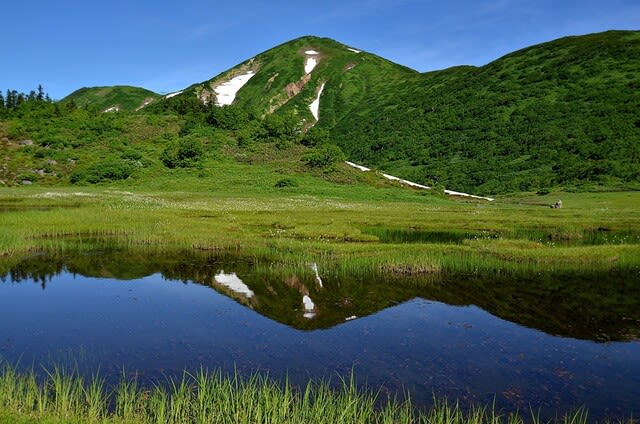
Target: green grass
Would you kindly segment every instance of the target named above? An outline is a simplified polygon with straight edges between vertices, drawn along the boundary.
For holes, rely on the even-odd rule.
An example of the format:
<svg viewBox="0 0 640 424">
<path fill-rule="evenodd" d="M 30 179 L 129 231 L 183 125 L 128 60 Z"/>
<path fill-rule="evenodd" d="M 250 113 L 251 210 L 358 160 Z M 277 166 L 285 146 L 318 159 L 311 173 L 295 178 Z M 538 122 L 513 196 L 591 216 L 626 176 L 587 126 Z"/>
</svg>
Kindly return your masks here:
<svg viewBox="0 0 640 424">
<path fill-rule="evenodd" d="M 268 183 L 259 183 L 248 193 L 239 194 L 233 182 L 234 174 L 219 175 L 194 186 L 194 191 L 144 191 L 123 186 L 99 187 L 0 189 L 0 255 L 11 259 L 35 250 L 91 247 L 97 243 L 157 249 L 185 249 L 233 252 L 270 266 L 297 267 L 315 261 L 325 269 L 352 273 L 515 272 L 537 272 L 631 270 L 640 267 L 640 219 L 635 206 L 640 200 L 640 193 L 557 194 L 501 199 L 492 203 L 451 201 L 434 196 L 420 196 L 409 190 L 336 185 L 326 182 L 313 186 L 313 179 L 299 181 L 303 191 L 280 191 Z M 442 234 L 456 236 L 456 243 L 428 240 L 408 243 L 402 240 L 390 240 L 370 229 L 376 228 L 398 233 Z M 547 207 L 558 195 L 564 199 L 565 208 L 557 210 Z M 172 180 L 158 178 L 157 185 L 171 188 Z M 188 186 L 189 178 L 185 176 L 180 182 Z M 265 175 L 256 175 L 258 182 Z"/>
<path fill-rule="evenodd" d="M 0 423 L 152 423 L 157 424 L 184 423 L 272 423 L 276 424 L 297 423 L 313 424 L 318 423 L 371 423 L 480 424 L 563 422 L 569 424 L 585 424 L 591 421 L 585 408 L 557 418 L 553 421 L 544 421 L 535 413 L 503 413 L 491 405 L 463 407 L 459 403 L 437 398 L 430 410 L 419 410 L 413 407 L 410 400 L 382 399 L 380 393 L 358 387 L 354 378 L 343 380 L 337 389 L 327 382 L 310 382 L 303 388 L 294 388 L 287 382 L 280 384 L 259 373 L 245 378 L 238 374 L 228 376 L 221 373 L 202 370 L 193 374 L 185 373 L 181 379 L 168 379 L 165 383 L 149 387 L 141 387 L 135 378 L 122 377 L 119 383 L 112 387 L 106 385 L 98 375 L 88 380 L 71 371 L 56 369 L 47 372 L 44 378 L 38 377 L 35 372 L 19 372 L 4 363 L 0 376 Z"/>
</svg>

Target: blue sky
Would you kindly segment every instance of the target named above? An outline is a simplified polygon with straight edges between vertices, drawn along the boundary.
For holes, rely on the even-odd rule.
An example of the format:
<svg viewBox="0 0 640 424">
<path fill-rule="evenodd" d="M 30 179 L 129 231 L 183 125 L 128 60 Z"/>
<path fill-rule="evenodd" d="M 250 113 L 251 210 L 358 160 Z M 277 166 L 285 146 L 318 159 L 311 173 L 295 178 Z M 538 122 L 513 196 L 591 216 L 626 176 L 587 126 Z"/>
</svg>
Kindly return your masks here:
<svg viewBox="0 0 640 424">
<path fill-rule="evenodd" d="M 0 91 L 9 88 L 27 92 L 41 83 L 53 98 L 60 99 L 79 87 L 122 84 L 140 86 L 162 93 L 179 90 L 195 82 L 203 81 L 256 54 L 283 42 L 304 35 L 326 36 L 423 72 L 462 64 L 483 65 L 509 52 L 534 44 L 569 35 L 583 34 L 613 29 L 640 29 L 640 0 L 441 0 L 437 1 L 387 0 L 266 1 L 146 0 L 8 0 L 0 7 L 3 36 L 0 42 Z"/>
</svg>

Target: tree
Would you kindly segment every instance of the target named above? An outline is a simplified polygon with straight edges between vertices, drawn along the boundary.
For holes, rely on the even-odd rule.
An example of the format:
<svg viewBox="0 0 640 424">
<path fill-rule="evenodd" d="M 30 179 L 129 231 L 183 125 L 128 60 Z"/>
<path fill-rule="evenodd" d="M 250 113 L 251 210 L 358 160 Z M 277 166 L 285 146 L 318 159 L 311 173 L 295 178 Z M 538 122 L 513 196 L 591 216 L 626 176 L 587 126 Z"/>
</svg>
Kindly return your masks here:
<svg viewBox="0 0 640 424">
<path fill-rule="evenodd" d="M 37 93 L 36 98 L 38 101 L 42 101 L 45 99 L 45 95 L 44 90 L 41 84 L 39 84 L 37 89 Z"/>
</svg>

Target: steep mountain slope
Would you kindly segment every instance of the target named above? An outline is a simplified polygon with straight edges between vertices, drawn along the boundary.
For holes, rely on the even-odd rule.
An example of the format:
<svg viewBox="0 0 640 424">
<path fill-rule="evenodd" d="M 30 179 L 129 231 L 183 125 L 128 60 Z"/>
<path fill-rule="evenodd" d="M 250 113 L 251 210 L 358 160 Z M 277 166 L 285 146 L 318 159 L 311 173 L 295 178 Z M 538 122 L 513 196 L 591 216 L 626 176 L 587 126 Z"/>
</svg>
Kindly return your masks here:
<svg viewBox="0 0 640 424">
<path fill-rule="evenodd" d="M 317 121 L 311 110 L 311 105 L 318 97 L 323 86 L 318 117 L 330 127 L 349 113 L 363 109 L 363 103 L 380 96 L 391 101 L 394 88 L 420 76 L 417 72 L 374 55 L 353 48 L 327 38 L 307 36 L 287 42 L 262 53 L 207 81 L 191 86 L 178 96 L 194 96 L 208 104 L 220 104 L 228 92 L 225 88 L 238 81 L 233 105 L 261 116 L 277 112 L 295 114 L 310 127 Z M 243 86 L 240 79 L 243 75 L 247 78 Z"/>
<path fill-rule="evenodd" d="M 143 88 L 128 86 L 111 86 L 109 87 L 100 87 L 82 88 L 73 92 L 63 99 L 61 103 L 65 104 L 71 102 L 78 106 L 94 108 L 104 112 L 114 112 L 118 111 L 129 112 L 139 110 L 162 97 L 158 94 Z"/>
<path fill-rule="evenodd" d="M 604 33 L 565 38 L 524 49 L 506 56 L 480 68 L 459 67 L 422 75 L 418 84 L 408 84 L 391 99 L 361 113 L 354 113 L 331 128 L 332 139 L 339 144 L 351 159 L 383 168 L 410 179 L 441 183 L 447 186 L 483 192 L 536 189 L 549 186 L 588 183 L 601 184 L 639 182 L 640 176 L 640 32 L 612 31 Z"/>
</svg>

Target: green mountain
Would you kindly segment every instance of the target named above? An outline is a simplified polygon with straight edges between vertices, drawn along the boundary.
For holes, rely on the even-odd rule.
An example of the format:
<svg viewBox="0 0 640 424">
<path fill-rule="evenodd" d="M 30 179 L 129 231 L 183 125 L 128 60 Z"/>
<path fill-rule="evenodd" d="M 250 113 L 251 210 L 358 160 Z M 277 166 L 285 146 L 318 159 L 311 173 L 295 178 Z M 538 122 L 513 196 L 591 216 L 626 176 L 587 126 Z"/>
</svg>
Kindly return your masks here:
<svg viewBox="0 0 640 424">
<path fill-rule="evenodd" d="M 332 138 L 354 160 L 373 165 L 416 181 L 436 182 L 459 189 L 485 192 L 518 191 L 553 186 L 589 183 L 602 184 L 639 182 L 640 175 L 640 32 L 613 31 L 605 33 L 565 38 L 517 51 L 482 67 L 459 67 L 425 74 L 396 91 L 393 98 L 376 100 L 331 127 Z"/>
<path fill-rule="evenodd" d="M 61 102 L 66 104 L 71 102 L 80 107 L 86 107 L 95 108 L 104 112 L 126 112 L 137 111 L 162 97 L 158 94 L 143 88 L 128 86 L 112 86 L 110 87 L 93 87 L 89 88 L 85 87 L 77 90 L 65 97 Z"/>
<path fill-rule="evenodd" d="M 4 170 L 3 182 L 16 180 L 94 182 L 157 174 L 166 169 L 202 169 L 215 159 L 254 165 L 290 161 L 289 168 L 325 179 L 351 180 L 357 172 L 338 165 L 345 159 L 423 184 L 483 194 L 563 188 L 640 188 L 640 31 L 611 31 L 603 33 L 565 38 L 519 50 L 482 67 L 462 66 L 423 74 L 331 39 L 305 36 L 277 46 L 205 81 L 164 97 L 136 87 L 103 87 L 78 90 L 56 104 L 16 101 L 15 95 L 0 114 L 0 132 L 12 161 Z M 67 165 L 42 174 L 43 159 L 58 155 Z M 27 149 L 16 149 L 23 138 L 35 143 Z M 118 109 L 118 114 L 99 114 Z"/>
<path fill-rule="evenodd" d="M 361 51 L 327 38 L 305 36 L 280 45 L 262 53 L 204 82 L 190 86 L 175 97 L 175 101 L 189 97 L 208 104 L 218 104 L 216 89 L 233 79 L 245 75 L 253 74 L 239 90 L 233 101 L 234 106 L 261 117 L 272 114 L 295 114 L 306 129 L 317 122 L 310 109 L 310 105 L 318 95 L 323 85 L 319 115 L 325 127 L 331 127 L 350 113 L 361 111 L 365 103 L 381 96 L 393 101 L 393 90 L 413 78 L 419 76 L 417 72 L 374 55 Z"/>
<path fill-rule="evenodd" d="M 317 122 L 308 108 L 323 86 L 317 127 L 328 131 L 330 140 L 341 148 L 350 160 L 380 169 L 417 182 L 485 193 L 542 189 L 546 187 L 586 185 L 634 185 L 640 180 L 640 117 L 637 112 L 640 98 L 640 31 L 610 31 L 604 33 L 564 38 L 517 51 L 482 67 L 463 66 L 421 74 L 365 52 L 361 52 L 332 40 L 314 37 L 302 37 L 263 53 L 205 82 L 191 86 L 181 94 L 207 102 L 216 102 L 215 88 L 236 76 L 251 72 L 256 73 L 237 93 L 233 105 L 261 116 L 294 114 L 306 130 Z M 304 63 L 310 58 L 318 58 L 318 64 L 308 75 L 304 71 Z"/>
</svg>

